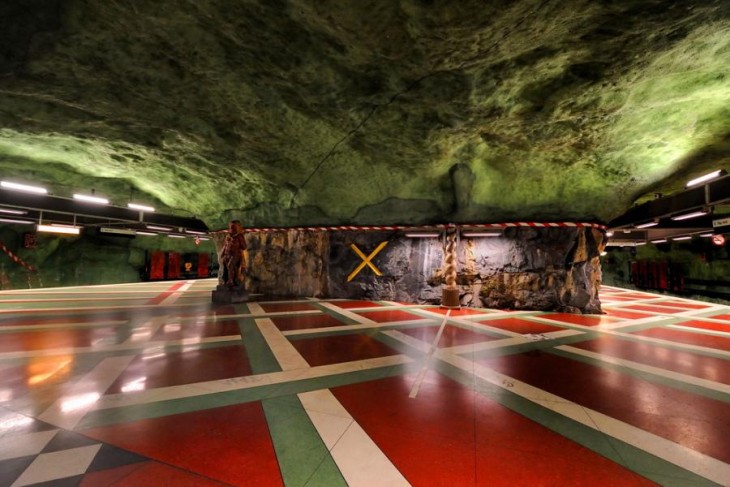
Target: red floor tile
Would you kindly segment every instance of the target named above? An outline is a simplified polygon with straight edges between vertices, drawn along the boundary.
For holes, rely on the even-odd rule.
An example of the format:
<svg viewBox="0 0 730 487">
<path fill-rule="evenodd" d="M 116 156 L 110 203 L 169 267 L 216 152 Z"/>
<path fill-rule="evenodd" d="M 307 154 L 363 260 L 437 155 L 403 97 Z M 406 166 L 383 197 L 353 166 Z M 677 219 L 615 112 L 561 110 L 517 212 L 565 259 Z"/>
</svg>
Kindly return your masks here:
<svg viewBox="0 0 730 487">
<path fill-rule="evenodd" d="M 699 451 L 727 463 L 730 459 L 730 424 L 727 420 L 730 415 L 730 404 L 663 385 L 642 380 L 631 375 L 546 353 L 511 355 L 477 361 L 499 372 L 601 413 L 677 443 L 693 450 Z"/>
<path fill-rule="evenodd" d="M 463 307 L 459 309 L 449 309 L 438 307 L 433 307 L 426 310 L 444 315 L 448 314 L 449 312 L 449 316 L 458 317 L 489 313 L 488 310 L 479 309 Z"/>
<path fill-rule="evenodd" d="M 38 318 L 30 318 L 32 317 L 21 318 L 5 319 L 0 321 L 0 328 L 8 326 L 22 326 L 45 325 L 53 324 L 60 327 L 68 324 L 83 323 L 88 323 L 96 321 L 110 321 L 100 319 L 94 316 L 74 315 L 66 315 L 62 316 L 58 316 Z"/>
<path fill-rule="evenodd" d="M 648 317 L 653 315 L 650 313 L 643 313 L 637 312 L 627 311 L 623 308 L 616 308 L 604 307 L 603 310 L 608 316 L 618 318 L 623 318 L 632 320 L 635 319 L 639 319 Z"/>
<path fill-rule="evenodd" d="M 667 340 L 685 344 L 689 344 L 722 350 L 730 351 L 730 338 L 708 335 L 686 331 L 658 327 L 646 330 L 638 331 L 632 333 L 639 335 Z"/>
<path fill-rule="evenodd" d="M 305 301 L 299 302 L 292 302 L 270 303 L 262 303 L 260 304 L 263 310 L 268 313 L 285 312 L 306 311 L 310 311 L 316 309 L 311 302 Z"/>
<path fill-rule="evenodd" d="M 399 352 L 365 334 L 352 334 L 348 335 L 337 335 L 305 339 L 293 340 L 292 344 L 311 366 L 325 365 L 395 355 Z"/>
<path fill-rule="evenodd" d="M 677 325 L 682 326 L 692 327 L 702 329 L 730 333 L 730 321 L 726 324 L 706 321 L 696 320 L 690 320 L 677 323 Z"/>
<path fill-rule="evenodd" d="M 610 478 L 614 485 L 654 485 L 641 477 L 532 421 L 442 376 L 430 371 L 415 400 L 408 397 L 415 376 L 398 377 L 334 388 L 333 393 L 412 485 L 472 486 L 477 485 L 596 485 L 596 478 Z M 590 465 L 590 468 L 576 468 L 577 465 Z"/>
<path fill-rule="evenodd" d="M 647 343 L 607 336 L 593 340 L 577 343 L 572 346 L 608 356 L 615 357 L 640 363 L 666 370 L 721 383 L 730 384 L 730 367 L 727 367 L 728 362 L 722 359 L 695 354 L 685 351 L 667 348 Z"/>
<path fill-rule="evenodd" d="M 0 352 L 26 351 L 74 347 L 91 347 L 95 341 L 120 336 L 117 331 L 119 326 L 111 327 L 86 328 L 82 329 L 66 328 L 48 330 L 5 333 L 0 341 Z"/>
<path fill-rule="evenodd" d="M 243 376 L 247 376 L 252 374 L 244 346 L 240 345 L 225 346 L 193 350 L 184 352 L 168 352 L 156 357 L 152 354 L 137 356 L 105 393 L 109 394 L 124 392 L 123 389 L 136 390 L 135 387 L 147 389 L 185 384 Z"/>
<path fill-rule="evenodd" d="M 514 333 L 525 334 L 545 333 L 550 332 L 564 330 L 564 328 L 539 322 L 535 322 L 518 318 L 505 318 L 503 319 L 497 319 L 480 321 L 478 322 L 489 326 L 506 330 Z"/>
<path fill-rule="evenodd" d="M 106 487 L 110 486 L 121 487 L 160 486 L 191 487 L 221 487 L 226 484 L 211 479 L 157 462 L 147 462 L 139 467 L 132 469 L 121 468 L 105 474 L 106 470 L 85 475 L 79 487 Z"/>
<path fill-rule="evenodd" d="M 546 318 L 566 323 L 577 324 L 587 326 L 596 326 L 598 325 L 614 323 L 616 320 L 603 315 L 583 315 L 563 313 L 556 313 L 552 314 L 541 315 L 542 318 Z"/>
<path fill-rule="evenodd" d="M 361 308 L 378 307 L 382 307 L 383 305 L 372 301 L 358 300 L 347 300 L 343 301 L 333 301 L 330 303 L 344 309 Z"/>
<path fill-rule="evenodd" d="M 680 313 L 686 310 L 668 307 L 663 307 L 648 305 L 629 305 L 624 307 L 621 309 L 626 309 L 642 311 L 647 311 L 652 313 L 661 314 L 669 314 Z"/>
<path fill-rule="evenodd" d="M 442 348 L 479 343 L 497 339 L 496 338 L 466 329 L 450 325 L 446 325 L 439 341 L 438 347 Z M 433 326 L 428 326 L 413 328 L 402 328 L 398 330 L 403 333 L 418 339 L 430 345 L 437 335 L 440 326 L 437 325 Z"/>
<path fill-rule="evenodd" d="M 198 323 L 187 320 L 180 323 L 170 322 L 163 324 L 152 339 L 157 341 L 178 340 L 189 338 L 197 338 L 218 337 L 236 335 L 240 335 L 240 330 L 238 322 L 234 320 L 212 321 L 202 321 Z"/>
<path fill-rule="evenodd" d="M 381 311 L 377 311 L 359 312 L 358 314 L 379 323 L 424 319 L 424 317 L 399 310 L 385 310 Z"/>
<path fill-rule="evenodd" d="M 160 471 L 160 466 L 150 466 L 133 472 L 137 476 L 129 480 L 128 485 L 207 485 L 201 476 L 234 485 L 282 485 L 277 461 L 262 408 L 259 402 L 255 402 L 139 421 L 107 427 L 84 430 L 83 434 L 90 437 L 153 459 L 171 466 L 188 471 L 178 480 L 175 476 L 180 473 L 177 469 Z M 193 483 L 197 479 L 201 484 Z"/>
<path fill-rule="evenodd" d="M 656 304 L 675 307 L 689 310 L 690 309 L 702 309 L 710 307 L 710 305 L 701 304 L 697 303 L 691 303 L 680 301 L 666 300 L 668 301 L 661 301 L 653 303 Z"/>
<path fill-rule="evenodd" d="M 277 327 L 282 331 L 317 328 L 324 327 L 341 326 L 345 324 L 333 316 L 328 314 L 308 314 L 306 315 L 302 315 L 279 317 L 275 317 L 271 318 Z"/>
</svg>

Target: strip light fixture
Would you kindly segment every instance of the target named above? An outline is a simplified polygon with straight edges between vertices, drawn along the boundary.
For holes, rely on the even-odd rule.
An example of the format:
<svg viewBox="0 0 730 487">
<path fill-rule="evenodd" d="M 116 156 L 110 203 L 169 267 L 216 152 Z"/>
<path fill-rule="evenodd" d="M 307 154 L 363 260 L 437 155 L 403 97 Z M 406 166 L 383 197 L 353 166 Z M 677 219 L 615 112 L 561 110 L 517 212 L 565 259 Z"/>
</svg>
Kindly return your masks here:
<svg viewBox="0 0 730 487">
<path fill-rule="evenodd" d="M 441 234 L 437 232 L 410 232 L 405 234 L 405 237 L 412 238 L 438 238 Z"/>
<path fill-rule="evenodd" d="M 149 206 L 136 203 L 129 203 L 127 204 L 128 208 L 142 211 L 151 212 L 155 212 L 155 208 Z"/>
<path fill-rule="evenodd" d="M 657 244 L 658 243 L 666 243 L 667 241 L 667 239 L 658 239 L 654 240 L 651 240 L 651 243 Z"/>
<path fill-rule="evenodd" d="M 658 225 L 658 222 L 654 221 L 653 222 L 649 222 L 637 225 L 635 225 L 635 228 L 640 229 L 652 227 Z"/>
<path fill-rule="evenodd" d="M 109 199 L 94 196 L 79 194 L 73 194 L 73 198 L 77 200 L 91 203 L 107 205 L 109 204 Z"/>
<path fill-rule="evenodd" d="M 197 231 L 187 229 L 186 228 L 185 233 L 196 235 L 207 235 L 207 232 Z"/>
<path fill-rule="evenodd" d="M 679 237 L 673 237 L 672 240 L 675 241 L 680 241 L 689 240 L 693 237 L 689 236 L 683 236 Z"/>
<path fill-rule="evenodd" d="M 21 210 L 10 209 L 4 208 L 0 208 L 0 213 L 15 215 L 22 215 L 27 214 L 27 211 Z"/>
<path fill-rule="evenodd" d="M 502 232 L 464 232 L 463 231 L 462 236 L 467 238 L 480 237 L 498 237 L 502 235 Z"/>
<path fill-rule="evenodd" d="M 168 237 L 173 238 L 187 238 L 184 235 L 170 234 L 169 233 Z"/>
<path fill-rule="evenodd" d="M 61 234 L 80 235 L 80 227 L 76 226 L 52 225 L 38 224 L 36 228 L 39 232 L 57 233 Z"/>
<path fill-rule="evenodd" d="M 172 230 L 173 229 L 169 227 L 150 225 L 146 225 L 146 228 L 152 230 L 163 231 L 167 232 Z"/>
<path fill-rule="evenodd" d="M 26 220 L 13 219 L 9 218 L 4 218 L 0 217 L 0 222 L 15 224 L 30 224 L 34 223 L 34 221 Z"/>
<path fill-rule="evenodd" d="M 703 238 L 710 238 L 715 234 L 713 233 L 701 233 L 703 234 L 698 235 Z"/>
<path fill-rule="evenodd" d="M 684 214 L 671 217 L 672 220 L 677 221 L 689 219 L 707 215 L 709 211 L 703 210 L 693 212 Z"/>
<path fill-rule="evenodd" d="M 157 233 L 141 231 L 136 231 L 136 235 L 151 236 L 155 236 L 159 235 Z"/>
<path fill-rule="evenodd" d="M 47 194 L 47 190 L 41 187 L 12 182 L 6 181 L 0 181 L 0 187 L 5 189 L 21 191 L 38 194 Z"/>
<path fill-rule="evenodd" d="M 726 174 L 726 170 L 720 169 L 704 175 L 694 179 L 686 183 L 685 188 L 688 188 L 705 182 L 716 178 L 725 174 Z"/>
</svg>

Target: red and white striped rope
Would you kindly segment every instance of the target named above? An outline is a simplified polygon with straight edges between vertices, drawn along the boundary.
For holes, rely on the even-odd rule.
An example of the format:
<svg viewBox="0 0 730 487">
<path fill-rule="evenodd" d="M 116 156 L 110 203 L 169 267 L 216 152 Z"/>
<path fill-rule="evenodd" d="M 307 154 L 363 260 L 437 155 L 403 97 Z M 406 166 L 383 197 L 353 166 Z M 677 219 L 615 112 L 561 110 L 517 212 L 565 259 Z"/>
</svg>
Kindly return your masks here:
<svg viewBox="0 0 730 487">
<path fill-rule="evenodd" d="M 244 232 L 251 232 L 255 233 L 289 231 L 289 230 L 300 231 L 416 231 L 441 230 L 459 228 L 480 229 L 518 227 L 551 228 L 573 227 L 578 228 L 594 228 L 606 231 L 608 226 L 597 223 L 573 222 L 510 222 L 508 223 L 464 224 L 443 224 L 412 226 L 390 225 L 352 226 L 322 226 L 300 227 L 272 227 L 244 228 Z M 227 230 L 223 230 L 210 233 L 220 233 L 227 232 Z"/>
<path fill-rule="evenodd" d="M 35 268 L 21 259 L 7 248 L 4 244 L 0 242 L 0 249 L 14 262 L 20 265 L 28 270 L 32 272 L 36 272 Z"/>
</svg>

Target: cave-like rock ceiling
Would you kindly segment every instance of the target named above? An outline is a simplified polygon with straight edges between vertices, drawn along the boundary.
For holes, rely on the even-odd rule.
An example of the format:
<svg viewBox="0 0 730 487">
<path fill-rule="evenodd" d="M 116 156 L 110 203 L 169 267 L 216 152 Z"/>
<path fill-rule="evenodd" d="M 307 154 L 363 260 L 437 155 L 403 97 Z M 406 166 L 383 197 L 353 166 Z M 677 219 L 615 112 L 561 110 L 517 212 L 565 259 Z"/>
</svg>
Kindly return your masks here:
<svg viewBox="0 0 730 487">
<path fill-rule="evenodd" d="M 254 225 L 415 223 L 525 220 L 610 220 L 651 192 L 679 190 L 689 177 L 730 165 L 730 2 L 726 0 L 671 1 L 649 0 L 108 0 L 6 0 L 0 3 L 0 175 L 46 184 L 59 196 L 93 188 L 123 206 L 130 198 L 153 203 L 162 211 L 196 215 L 215 227 L 234 215 Z"/>
</svg>

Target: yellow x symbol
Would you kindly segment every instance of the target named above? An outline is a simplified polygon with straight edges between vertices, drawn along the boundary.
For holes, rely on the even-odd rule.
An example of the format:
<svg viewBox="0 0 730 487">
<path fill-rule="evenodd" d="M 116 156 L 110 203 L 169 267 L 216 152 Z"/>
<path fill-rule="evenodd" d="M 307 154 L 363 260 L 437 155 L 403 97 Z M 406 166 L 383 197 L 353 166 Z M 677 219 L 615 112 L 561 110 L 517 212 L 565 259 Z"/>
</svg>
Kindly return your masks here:
<svg viewBox="0 0 730 487">
<path fill-rule="evenodd" d="M 382 241 L 378 246 L 370 255 L 366 257 L 355 244 L 351 244 L 350 246 L 354 252 L 358 254 L 363 261 L 349 274 L 347 278 L 347 282 L 350 282 L 366 265 L 371 268 L 376 275 L 381 276 L 382 274 L 370 261 L 387 245 L 388 241 Z"/>
</svg>

